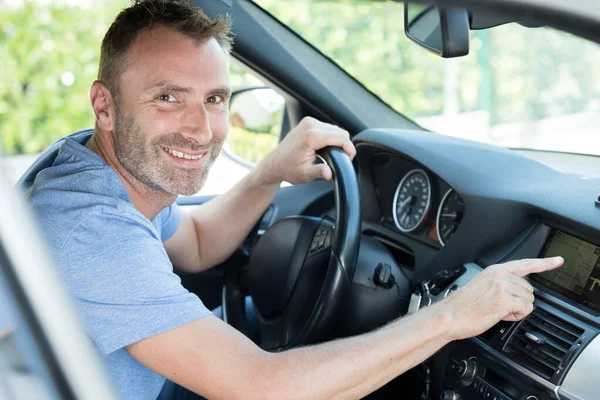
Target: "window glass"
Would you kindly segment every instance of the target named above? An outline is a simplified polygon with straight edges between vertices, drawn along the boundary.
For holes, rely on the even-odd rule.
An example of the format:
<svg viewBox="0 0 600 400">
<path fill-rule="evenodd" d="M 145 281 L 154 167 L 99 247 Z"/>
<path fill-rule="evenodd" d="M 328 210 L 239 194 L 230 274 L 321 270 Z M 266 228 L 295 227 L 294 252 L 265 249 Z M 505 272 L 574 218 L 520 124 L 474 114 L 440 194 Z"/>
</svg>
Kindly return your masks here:
<svg viewBox="0 0 600 400">
<path fill-rule="evenodd" d="M 428 129 L 441 133 L 510 147 L 600 155 L 600 67 L 600 48 L 597 44 L 551 28 L 529 28 L 513 23 L 486 30 L 471 32 L 470 55 L 456 59 L 442 59 L 409 40 L 403 32 L 403 3 L 389 1 L 327 0 L 256 0 L 256 2 L 334 61 L 394 109 Z"/>
</svg>

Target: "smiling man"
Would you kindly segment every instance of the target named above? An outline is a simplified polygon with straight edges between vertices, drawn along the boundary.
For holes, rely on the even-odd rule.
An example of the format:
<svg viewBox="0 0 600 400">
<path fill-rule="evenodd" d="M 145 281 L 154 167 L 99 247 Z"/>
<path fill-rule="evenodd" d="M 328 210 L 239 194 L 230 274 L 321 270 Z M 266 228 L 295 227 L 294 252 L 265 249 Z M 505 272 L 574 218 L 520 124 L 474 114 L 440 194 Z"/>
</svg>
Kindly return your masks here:
<svg viewBox="0 0 600 400">
<path fill-rule="evenodd" d="M 491 267 L 446 300 L 369 334 L 275 354 L 268 353 L 211 314 L 197 297 L 184 289 L 173 271 L 173 264 L 192 272 L 209 268 L 229 258 L 267 207 L 283 180 L 296 183 L 333 178 L 328 166 L 315 163 L 317 150 L 327 146 L 340 146 L 351 158 L 356 154 L 347 131 L 307 117 L 247 177 L 227 193 L 202 206 L 191 215 L 180 211 L 175 202 L 177 195 L 198 192 L 220 150 L 228 130 L 228 101 L 230 96 L 228 58 L 231 42 L 228 20 L 211 18 L 183 1 L 143 0 L 120 13 L 103 39 L 99 76 L 89 94 L 96 120 L 95 129 L 77 132 L 54 144 L 31 167 L 19 183 L 26 190 L 63 275 L 74 296 L 89 333 L 97 345 L 122 399 L 156 399 L 167 378 L 178 385 L 162 393 L 160 398 L 182 398 L 194 392 L 210 398 L 360 398 L 422 361 L 450 341 L 477 335 L 501 320 L 519 320 L 532 311 L 533 289 L 523 276 L 558 267 L 563 259 L 527 260 Z"/>
</svg>

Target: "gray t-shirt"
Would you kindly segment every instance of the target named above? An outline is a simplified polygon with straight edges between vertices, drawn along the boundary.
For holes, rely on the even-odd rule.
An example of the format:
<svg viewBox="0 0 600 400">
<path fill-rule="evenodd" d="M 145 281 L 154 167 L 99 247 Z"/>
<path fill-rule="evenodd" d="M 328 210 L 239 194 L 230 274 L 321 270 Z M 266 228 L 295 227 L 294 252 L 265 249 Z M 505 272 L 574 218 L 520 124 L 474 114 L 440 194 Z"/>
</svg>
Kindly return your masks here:
<svg viewBox="0 0 600 400">
<path fill-rule="evenodd" d="M 56 263 L 74 297 L 89 334 L 95 342 L 115 383 L 118 393 L 122 399 L 156 399 L 165 380 L 135 360 L 123 347 L 180 326 L 210 314 L 199 298 L 182 287 L 179 277 L 173 272 L 173 268 L 162 243 L 174 234 L 180 223 L 179 208 L 174 204 L 161 211 L 152 222 L 136 210 L 121 180 L 112 168 L 93 152 L 82 145 L 91 137 L 92 130 L 75 133 L 59 141 L 46 150 L 21 178 L 19 184 L 26 192 L 42 229 L 54 254 Z"/>
</svg>

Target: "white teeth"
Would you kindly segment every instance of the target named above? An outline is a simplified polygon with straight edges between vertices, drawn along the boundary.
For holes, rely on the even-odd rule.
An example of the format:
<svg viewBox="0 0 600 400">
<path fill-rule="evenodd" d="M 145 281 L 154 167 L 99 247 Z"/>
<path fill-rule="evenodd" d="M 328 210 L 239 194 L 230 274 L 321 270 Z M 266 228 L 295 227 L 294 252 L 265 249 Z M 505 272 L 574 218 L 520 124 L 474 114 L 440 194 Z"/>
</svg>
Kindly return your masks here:
<svg viewBox="0 0 600 400">
<path fill-rule="evenodd" d="M 194 156 L 177 151 L 167 148 L 164 149 L 170 154 L 179 158 L 182 158 L 190 160 L 198 160 L 202 158 L 203 154 L 195 156 Z"/>
</svg>

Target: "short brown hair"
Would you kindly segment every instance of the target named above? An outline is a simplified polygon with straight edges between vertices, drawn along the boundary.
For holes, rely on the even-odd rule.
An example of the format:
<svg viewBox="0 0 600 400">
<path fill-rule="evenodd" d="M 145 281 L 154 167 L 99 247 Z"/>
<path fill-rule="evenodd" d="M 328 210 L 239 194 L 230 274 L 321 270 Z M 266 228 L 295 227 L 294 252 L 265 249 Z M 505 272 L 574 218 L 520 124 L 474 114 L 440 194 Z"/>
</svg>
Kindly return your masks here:
<svg viewBox="0 0 600 400">
<path fill-rule="evenodd" d="M 140 32 L 151 29 L 155 26 L 164 26 L 182 34 L 201 43 L 214 38 L 226 52 L 230 52 L 232 44 L 231 23 L 229 17 L 220 17 L 212 18 L 208 16 L 200 9 L 192 5 L 186 0 L 135 0 L 132 5 L 119 13 L 102 40 L 98 79 L 107 87 L 113 96 L 118 97 L 118 78 L 123 69 L 127 56 L 128 49 Z"/>
</svg>

